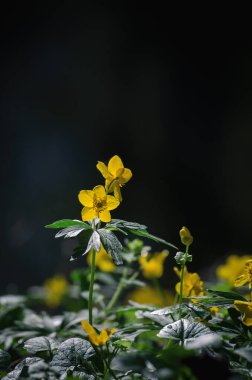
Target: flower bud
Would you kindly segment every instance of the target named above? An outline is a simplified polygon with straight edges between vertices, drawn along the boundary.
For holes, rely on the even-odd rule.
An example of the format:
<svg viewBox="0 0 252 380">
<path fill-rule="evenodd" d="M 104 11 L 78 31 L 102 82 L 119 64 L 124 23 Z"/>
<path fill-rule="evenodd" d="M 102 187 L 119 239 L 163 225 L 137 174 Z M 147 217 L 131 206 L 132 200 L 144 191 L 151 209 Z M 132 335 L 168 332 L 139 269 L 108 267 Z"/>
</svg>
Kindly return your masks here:
<svg viewBox="0 0 252 380">
<path fill-rule="evenodd" d="M 191 245 L 193 241 L 193 237 L 187 227 L 184 226 L 180 231 L 181 232 L 179 232 L 182 244 L 183 244 L 187 246 Z"/>
</svg>

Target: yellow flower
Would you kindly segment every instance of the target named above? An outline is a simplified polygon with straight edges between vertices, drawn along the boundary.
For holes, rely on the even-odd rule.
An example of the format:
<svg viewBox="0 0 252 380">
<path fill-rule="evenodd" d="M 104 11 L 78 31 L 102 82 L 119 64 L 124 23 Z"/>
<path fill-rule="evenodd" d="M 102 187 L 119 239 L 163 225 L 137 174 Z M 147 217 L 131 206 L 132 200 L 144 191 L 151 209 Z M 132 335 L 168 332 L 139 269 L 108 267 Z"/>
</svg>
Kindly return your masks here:
<svg viewBox="0 0 252 380">
<path fill-rule="evenodd" d="M 225 264 L 218 266 L 216 270 L 216 274 L 219 279 L 227 281 L 230 285 L 233 285 L 236 279 L 241 273 L 244 267 L 244 265 L 247 261 L 251 259 L 251 256 L 247 255 L 242 256 L 234 255 L 230 255 L 227 259 Z"/>
<path fill-rule="evenodd" d="M 239 287 L 244 285 L 248 283 L 250 289 L 252 286 L 252 260 L 248 260 L 245 264 L 240 275 L 237 277 L 234 283 L 235 288 L 236 287 Z"/>
<path fill-rule="evenodd" d="M 90 324 L 86 321 L 81 321 L 82 327 L 84 331 L 88 334 L 89 339 L 93 345 L 98 346 L 104 345 L 109 339 L 110 337 L 116 330 L 115 328 L 109 329 L 103 329 L 98 335 L 92 325 Z"/>
<path fill-rule="evenodd" d="M 163 307 L 168 306 L 173 304 L 174 300 L 174 295 L 169 292 L 165 290 L 161 291 L 158 291 L 152 287 L 146 286 L 147 287 L 142 287 L 135 290 L 134 290 L 127 295 L 127 300 L 131 300 L 140 304 L 146 304 L 155 305 L 159 307 Z"/>
<path fill-rule="evenodd" d="M 188 272 L 186 266 L 184 269 L 183 290 L 183 297 L 198 296 L 204 296 L 203 281 L 201 281 L 200 276 L 196 273 L 192 273 Z M 175 289 L 178 294 L 180 294 L 180 290 L 181 282 L 180 282 L 176 284 Z M 180 279 L 180 272 L 179 270 L 176 266 L 174 269 L 175 272 L 178 276 Z"/>
<path fill-rule="evenodd" d="M 115 155 L 110 160 L 107 167 L 103 162 L 98 161 L 97 168 L 101 173 L 105 179 L 105 185 L 106 189 L 109 193 L 114 192 L 114 195 L 121 203 L 122 199 L 121 192 L 120 188 L 128 182 L 132 178 L 132 173 L 130 169 L 124 167 L 122 160 L 119 156 Z"/>
<path fill-rule="evenodd" d="M 46 280 L 43 285 L 46 293 L 45 297 L 45 301 L 48 306 L 54 308 L 59 306 L 68 289 L 68 283 L 64 277 L 65 276 L 59 275 L 55 275 L 55 276 Z"/>
<path fill-rule="evenodd" d="M 120 202 L 113 196 L 107 195 L 104 186 L 98 185 L 92 190 L 81 190 L 78 196 L 80 203 L 85 206 L 82 210 L 82 221 L 88 221 L 94 219 L 95 217 L 99 218 L 102 222 L 110 222 L 111 218 L 110 210 L 112 210 L 118 207 Z"/>
<path fill-rule="evenodd" d="M 214 316 L 216 316 L 219 310 L 220 309 L 216 306 L 211 307 L 209 309 L 210 313 Z"/>
<path fill-rule="evenodd" d="M 162 250 L 164 251 L 160 252 L 153 254 L 153 255 L 148 253 L 147 255 L 143 256 L 141 256 L 138 260 L 145 278 L 159 278 L 163 275 L 164 265 L 164 261 L 169 254 L 170 253 L 166 250 Z"/>
<path fill-rule="evenodd" d="M 106 252 L 102 244 L 101 243 L 101 248 L 99 252 L 97 253 L 96 257 L 96 261 L 95 263 L 96 265 L 101 271 L 106 272 L 114 272 L 116 268 L 116 267 L 111 256 Z M 90 266 L 91 266 L 92 256 L 92 254 L 90 250 L 87 257 L 87 261 L 89 265 Z"/>
<path fill-rule="evenodd" d="M 193 241 L 193 237 L 190 232 L 188 228 L 184 226 L 179 232 L 182 244 L 186 245 L 187 246 L 191 245 Z"/>
<path fill-rule="evenodd" d="M 249 302 L 237 300 L 235 301 L 234 302 L 234 307 L 243 314 L 242 319 L 243 324 L 247 326 L 252 326 L 252 302 Z"/>
</svg>

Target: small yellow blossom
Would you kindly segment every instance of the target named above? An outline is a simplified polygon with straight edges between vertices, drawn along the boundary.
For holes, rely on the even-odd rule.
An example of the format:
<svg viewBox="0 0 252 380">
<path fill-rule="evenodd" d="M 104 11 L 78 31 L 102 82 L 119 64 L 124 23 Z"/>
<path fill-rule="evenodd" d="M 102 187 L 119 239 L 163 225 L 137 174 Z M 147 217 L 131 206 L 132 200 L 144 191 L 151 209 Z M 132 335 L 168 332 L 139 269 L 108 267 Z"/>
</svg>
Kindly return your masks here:
<svg viewBox="0 0 252 380">
<path fill-rule="evenodd" d="M 110 222 L 111 218 L 110 210 L 112 210 L 118 207 L 120 202 L 114 196 L 108 195 L 106 193 L 104 186 L 98 185 L 92 190 L 81 190 L 78 196 L 80 203 L 85 206 L 82 210 L 82 221 L 88 221 L 94 219 L 95 217 L 99 218 L 102 222 Z"/>
<path fill-rule="evenodd" d="M 114 272 L 116 268 L 116 267 L 111 256 L 106 252 L 102 244 L 101 243 L 101 248 L 99 252 L 97 252 L 95 264 L 101 271 L 106 272 Z M 92 256 L 92 254 L 90 250 L 87 257 L 87 261 L 89 265 L 90 266 L 91 266 Z"/>
<path fill-rule="evenodd" d="M 210 313 L 214 316 L 216 316 L 219 310 L 220 309 L 216 306 L 211 307 L 209 309 Z"/>
<path fill-rule="evenodd" d="M 165 290 L 161 291 L 157 291 L 157 290 L 149 286 L 145 286 L 132 291 L 127 296 L 127 300 L 131 300 L 140 304 L 150 305 L 154 305 L 159 307 L 163 307 L 172 305 L 174 302 L 174 295 L 169 292 Z"/>
<path fill-rule="evenodd" d="M 152 254 L 148 253 L 147 255 L 143 256 L 141 256 L 138 260 L 142 270 L 143 274 L 144 277 L 149 279 L 150 278 L 159 278 L 163 275 L 164 267 L 164 261 L 169 254 L 169 251 L 165 250 L 161 251 L 163 252 L 158 252 L 154 254 Z"/>
<path fill-rule="evenodd" d="M 230 255 L 227 259 L 225 264 L 218 266 L 216 270 L 216 274 L 219 279 L 227 281 L 230 285 L 234 285 L 234 283 L 236 279 L 241 273 L 243 269 L 246 262 L 251 259 L 251 256 L 247 255 L 240 256 L 236 255 Z"/>
<path fill-rule="evenodd" d="M 108 193 L 114 192 L 114 195 L 121 203 L 122 199 L 121 192 L 120 188 L 128 182 L 132 178 L 132 173 L 130 169 L 124 167 L 122 160 L 119 156 L 115 155 L 110 160 L 107 167 L 103 162 L 98 161 L 97 168 L 101 173 L 105 179 L 105 186 Z"/>
<path fill-rule="evenodd" d="M 191 245 L 193 241 L 193 237 L 190 232 L 188 228 L 184 226 L 179 232 L 182 244 L 186 245 L 187 246 Z"/>
<path fill-rule="evenodd" d="M 109 340 L 110 336 L 117 330 L 115 328 L 109 329 L 103 329 L 98 335 L 92 325 L 86 321 L 81 321 L 81 322 L 83 330 L 88 334 L 89 339 L 93 345 L 97 346 L 101 346 L 105 344 Z"/>
<path fill-rule="evenodd" d="M 243 314 L 242 319 L 243 324 L 247 326 L 252 326 L 252 302 L 249 302 L 237 300 L 235 301 L 234 302 L 234 307 Z"/>
<path fill-rule="evenodd" d="M 186 266 L 184 269 L 183 290 L 182 296 L 184 297 L 197 296 L 204 296 L 203 281 L 201 281 L 200 276 L 196 273 L 192 273 L 188 272 Z M 176 292 L 180 295 L 180 290 L 181 282 L 178 282 L 175 287 Z M 175 272 L 178 276 L 180 279 L 180 272 L 179 270 L 176 266 L 174 269 Z"/>
<path fill-rule="evenodd" d="M 235 287 L 239 287 L 244 285 L 248 283 L 249 284 L 249 288 L 252 288 L 252 260 L 248 260 L 245 264 L 240 275 L 237 277 L 234 283 Z"/>
<path fill-rule="evenodd" d="M 67 292 L 68 290 L 68 283 L 64 277 L 65 276 L 59 275 L 55 275 L 55 276 L 46 280 L 43 285 L 46 293 L 45 296 L 45 301 L 48 306 L 52 308 L 55 308 L 59 306 L 63 298 Z"/>
</svg>

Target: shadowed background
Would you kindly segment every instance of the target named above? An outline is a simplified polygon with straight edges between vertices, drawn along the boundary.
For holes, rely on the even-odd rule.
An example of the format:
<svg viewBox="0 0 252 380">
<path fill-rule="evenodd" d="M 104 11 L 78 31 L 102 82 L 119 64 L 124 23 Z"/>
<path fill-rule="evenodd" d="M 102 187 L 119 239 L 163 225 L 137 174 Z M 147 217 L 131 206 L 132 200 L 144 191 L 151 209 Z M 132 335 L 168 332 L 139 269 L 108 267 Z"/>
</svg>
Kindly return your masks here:
<svg viewBox="0 0 252 380">
<path fill-rule="evenodd" d="M 95 166 L 98 160 L 107 162 L 115 153 L 122 158 L 125 166 L 132 169 L 133 177 L 123 190 L 123 204 L 113 212 L 113 217 L 146 224 L 151 232 L 179 245 L 178 231 L 184 224 L 190 229 L 195 239 L 192 250 L 194 257 L 191 269 L 204 271 L 216 261 L 222 261 L 229 252 L 251 253 L 251 219 L 252 207 L 251 146 L 252 54 L 250 37 L 245 32 L 241 40 L 230 28 L 215 35 L 210 25 L 202 25 L 194 30 L 190 27 L 173 29 L 169 24 L 172 14 L 168 17 L 159 9 L 132 10 L 98 4 L 76 7 L 70 2 L 55 1 L 40 8 L 37 3 L 25 10 L 23 4 L 7 11 L 2 26 L 2 49 L 1 70 L 3 77 L 1 92 L 2 136 L 1 158 L 2 176 L 1 196 L 2 202 L 2 226 L 0 283 L 2 292 L 41 283 L 56 272 L 69 272 L 73 267 L 85 265 L 85 258 L 76 264 L 68 263 L 67 259 L 77 241 L 53 240 L 53 232 L 44 229 L 44 225 L 62 218 L 80 218 L 81 207 L 76 196 L 81 189 L 90 189 L 104 181 Z M 166 265 L 174 266 L 171 256 Z"/>
</svg>

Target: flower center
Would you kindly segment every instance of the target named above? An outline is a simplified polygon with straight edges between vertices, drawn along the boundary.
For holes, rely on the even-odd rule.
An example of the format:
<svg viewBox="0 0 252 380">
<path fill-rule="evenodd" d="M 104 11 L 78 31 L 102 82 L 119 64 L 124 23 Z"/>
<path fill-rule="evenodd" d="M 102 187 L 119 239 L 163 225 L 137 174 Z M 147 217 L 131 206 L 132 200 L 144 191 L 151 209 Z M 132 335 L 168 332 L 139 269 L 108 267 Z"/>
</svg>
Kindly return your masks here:
<svg viewBox="0 0 252 380">
<path fill-rule="evenodd" d="M 106 199 L 97 198 L 94 202 L 94 206 L 96 210 L 100 212 L 101 211 L 105 209 L 106 207 Z"/>
</svg>

